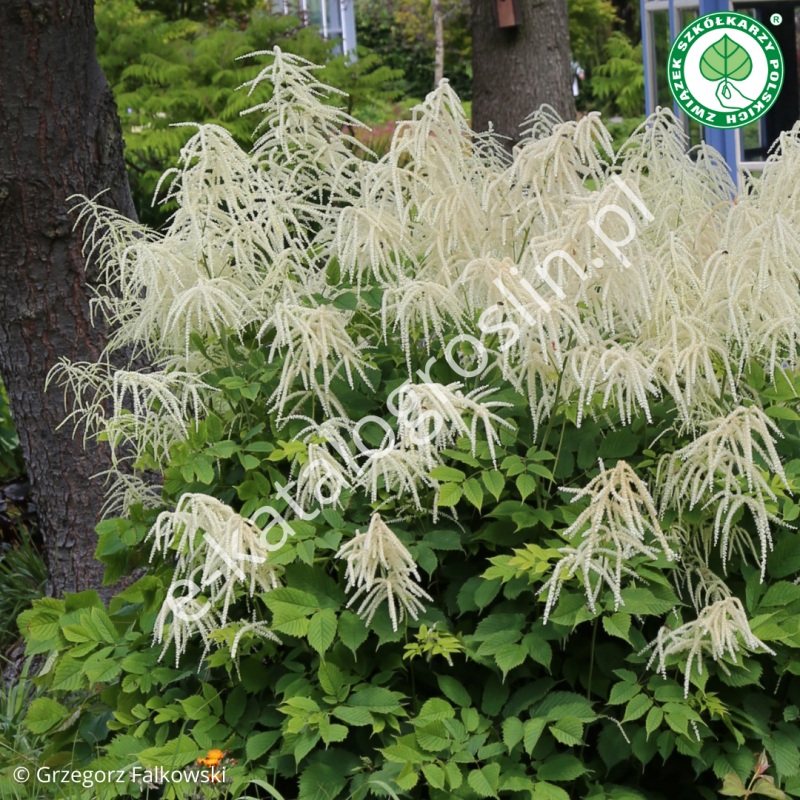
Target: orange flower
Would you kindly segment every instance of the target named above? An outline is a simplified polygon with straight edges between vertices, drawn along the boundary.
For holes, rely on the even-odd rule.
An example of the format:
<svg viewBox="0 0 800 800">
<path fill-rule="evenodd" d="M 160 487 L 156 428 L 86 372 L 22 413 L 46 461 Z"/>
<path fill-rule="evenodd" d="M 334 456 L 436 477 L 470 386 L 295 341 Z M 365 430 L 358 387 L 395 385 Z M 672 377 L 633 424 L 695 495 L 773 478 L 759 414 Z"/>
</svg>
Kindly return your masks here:
<svg viewBox="0 0 800 800">
<path fill-rule="evenodd" d="M 217 766 L 224 757 L 225 754 L 220 749 L 212 749 L 207 752 L 206 757 L 197 759 L 197 763 L 204 766 L 213 767 Z"/>
</svg>

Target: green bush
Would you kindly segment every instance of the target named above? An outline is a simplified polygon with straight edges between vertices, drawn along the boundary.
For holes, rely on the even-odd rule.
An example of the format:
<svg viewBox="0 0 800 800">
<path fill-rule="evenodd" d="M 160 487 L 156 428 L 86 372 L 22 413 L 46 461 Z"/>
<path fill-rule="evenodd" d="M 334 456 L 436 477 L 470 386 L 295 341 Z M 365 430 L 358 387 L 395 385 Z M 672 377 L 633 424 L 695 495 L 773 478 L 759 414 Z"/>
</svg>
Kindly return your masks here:
<svg viewBox="0 0 800 800">
<path fill-rule="evenodd" d="M 0 740 L 5 760 L 4 769 L 0 777 L 0 791 L 3 797 L 18 797 L 33 796 L 25 782 L 15 781 L 12 776 L 15 769 L 22 767 L 35 772 L 46 743 L 45 737 L 32 732 L 24 721 L 31 705 L 42 693 L 42 689 L 36 687 L 31 679 L 30 674 L 33 658 L 28 658 L 23 665 L 18 679 L 7 684 L 4 680 L 0 693 Z"/>
<path fill-rule="evenodd" d="M 800 795 L 800 616 L 800 572 L 798 421 L 797 321 L 799 128 L 785 136 L 756 191 L 733 200 L 733 186 L 713 150 L 686 155 L 682 131 L 668 110 L 652 116 L 616 154 L 597 114 L 563 124 L 541 110 L 510 167 L 486 138 L 474 143 L 457 97 L 445 83 L 397 129 L 389 153 L 375 164 L 353 156 L 346 117 L 324 102 L 327 90 L 301 61 L 276 51 L 257 80 L 273 81 L 255 150 L 248 156 L 223 129 L 204 125 L 187 145 L 170 191 L 179 211 L 160 235 L 87 202 L 81 218 L 107 232 L 94 251 L 108 288 L 96 304 L 116 330 L 110 348 L 147 349 L 155 366 L 145 373 L 64 362 L 57 375 L 75 397 L 75 421 L 135 464 L 139 478 L 121 472 L 109 500 L 118 515 L 98 527 L 107 583 L 142 565 L 148 572 L 104 608 L 94 592 L 39 601 L 19 619 L 30 653 L 48 657 L 25 725 L 48 740 L 40 761 L 79 770 L 121 770 L 127 780 L 79 790 L 84 797 L 145 796 L 148 786 L 128 778 L 131 769 L 190 768 L 200 759 L 226 768 L 225 786 L 166 782 L 162 796 L 268 796 L 310 800 L 377 797 L 539 800 L 712 797 L 750 781 L 773 796 Z M 560 262 L 546 281 L 538 267 L 554 252 Z M 157 489 L 143 479 L 148 469 L 164 476 Z"/>
<path fill-rule="evenodd" d="M 10 412 L 7 393 L 1 381 L 0 384 L 0 481 L 15 477 L 21 474 L 24 470 L 19 440 Z"/>
<path fill-rule="evenodd" d="M 356 0 L 355 7 L 358 41 L 380 57 L 383 63 L 395 69 L 400 77 L 399 87 L 404 99 L 425 97 L 434 87 L 435 55 L 434 25 L 431 4 L 425 0 L 403 0 L 399 2 L 380 0 Z M 444 75 L 465 101 L 472 97 L 472 49 L 469 2 L 462 0 L 447 0 L 441 3 L 445 47 L 444 62 Z"/>
<path fill-rule="evenodd" d="M 47 570 L 42 556 L 28 528 L 22 524 L 18 524 L 17 542 L 13 543 L 5 543 L 0 551 L 0 621 L 0 649 L 5 652 L 12 645 L 19 642 L 19 634 L 16 621 L 21 612 L 29 608 L 34 601 L 44 595 L 47 578 Z"/>
<path fill-rule="evenodd" d="M 635 117 L 643 113 L 645 109 L 644 75 L 641 42 L 634 47 L 622 33 L 613 32 L 604 46 L 606 60 L 596 68 L 592 81 L 592 87 L 595 95 L 611 113 L 618 112 L 627 117 Z"/>
</svg>

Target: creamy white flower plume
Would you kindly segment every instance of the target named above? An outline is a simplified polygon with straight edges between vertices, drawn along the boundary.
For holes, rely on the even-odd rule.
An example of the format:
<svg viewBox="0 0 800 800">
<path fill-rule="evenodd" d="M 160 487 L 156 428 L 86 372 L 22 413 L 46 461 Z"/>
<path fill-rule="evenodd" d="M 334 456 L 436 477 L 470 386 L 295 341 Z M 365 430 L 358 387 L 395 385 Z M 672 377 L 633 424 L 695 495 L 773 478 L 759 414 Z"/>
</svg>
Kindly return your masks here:
<svg viewBox="0 0 800 800">
<path fill-rule="evenodd" d="M 269 564 L 264 532 L 252 522 L 242 517 L 224 503 L 207 495 L 187 493 L 181 497 L 175 510 L 161 512 L 147 538 L 153 540 L 151 559 L 159 550 L 166 558 L 174 553 L 177 558 L 171 590 L 177 597 L 186 594 L 177 590 L 190 580 L 207 595 L 214 611 L 215 627 L 225 626 L 237 584 L 242 586 L 251 598 L 257 591 L 266 592 L 279 587 L 282 568 Z M 156 633 L 156 641 L 162 641 L 164 622 L 172 605 L 168 599 L 160 613 L 161 627 Z M 172 624 L 182 631 L 188 623 L 176 613 Z M 211 622 L 198 620 L 194 621 L 199 632 L 207 629 Z"/>
<path fill-rule="evenodd" d="M 782 522 L 766 508 L 768 502 L 777 502 L 777 496 L 755 460 L 758 456 L 790 492 L 790 487 L 779 456 L 775 448 L 776 437 L 782 437 L 777 425 L 758 406 L 738 407 L 731 414 L 706 422 L 707 432 L 663 461 L 659 468 L 662 490 L 662 512 L 669 504 L 679 508 L 687 501 L 690 509 L 704 501 L 704 507 L 717 503 L 714 530 L 714 545 L 721 534 L 723 538 L 722 552 L 725 557 L 728 551 L 726 542 L 740 508 L 749 508 L 754 517 L 761 544 L 762 581 L 766 567 L 766 558 L 772 544 L 769 521 Z"/>
<path fill-rule="evenodd" d="M 675 559 L 675 552 L 660 526 L 656 507 L 645 484 L 625 461 L 619 461 L 612 469 L 604 469 L 601 461 L 601 473 L 582 489 L 562 489 L 574 494 L 573 503 L 585 497 L 591 498 L 589 504 L 563 534 L 566 539 L 574 539 L 579 533 L 581 540 L 577 547 L 566 547 L 559 550 L 563 557 L 553 568 L 553 575 L 542 587 L 541 592 L 549 591 L 544 616 L 545 622 L 558 598 L 562 585 L 580 570 L 589 606 L 593 612 L 601 589 L 605 585 L 612 590 L 616 606 L 625 605 L 621 594 L 623 575 L 636 578 L 636 573 L 625 561 L 640 554 L 654 560 L 662 553 L 670 560 Z M 592 584 L 592 574 L 598 576 Z"/>
<path fill-rule="evenodd" d="M 710 655 L 723 671 L 730 674 L 722 659 L 728 656 L 735 664 L 739 664 L 738 653 L 743 649 L 751 651 L 763 650 L 772 655 L 776 653 L 752 634 L 742 603 L 738 598 L 730 596 L 703 608 L 697 619 L 684 624 L 673 630 L 666 626 L 660 629 L 656 639 L 638 655 L 653 650 L 648 667 L 658 660 L 657 668 L 666 680 L 666 661 L 671 655 L 687 653 L 684 683 L 684 696 L 688 697 L 692 668 L 695 662 L 701 675 L 703 667 L 703 655 Z"/>
<path fill-rule="evenodd" d="M 357 534 L 342 546 L 335 557 L 346 560 L 347 591 L 357 589 L 348 602 L 348 607 L 363 596 L 358 612 L 368 626 L 377 609 L 385 599 L 387 604 L 393 628 L 395 632 L 406 611 L 416 621 L 419 612 L 426 611 L 420 599 L 433 600 L 417 583 L 420 579 L 415 562 L 407 549 L 383 520 L 377 512 L 372 516 L 367 532 Z"/>
</svg>

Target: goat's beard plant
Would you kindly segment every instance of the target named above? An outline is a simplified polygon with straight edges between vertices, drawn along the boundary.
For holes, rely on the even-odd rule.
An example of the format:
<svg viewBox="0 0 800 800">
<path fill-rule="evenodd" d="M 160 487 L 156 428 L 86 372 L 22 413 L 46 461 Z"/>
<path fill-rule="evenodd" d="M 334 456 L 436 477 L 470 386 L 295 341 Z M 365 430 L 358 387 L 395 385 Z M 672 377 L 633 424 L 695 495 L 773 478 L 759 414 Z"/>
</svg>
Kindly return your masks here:
<svg viewBox="0 0 800 800">
<path fill-rule="evenodd" d="M 90 253 L 105 281 L 93 305 L 113 332 L 106 357 L 95 364 L 63 364 L 56 375 L 75 400 L 73 418 L 115 454 L 107 520 L 98 530 L 109 583 L 142 564 L 149 572 L 112 602 L 110 617 L 85 596 L 40 605 L 21 619 L 32 652 L 55 651 L 41 679 L 53 692 L 86 690 L 77 718 L 50 715 L 75 763 L 95 757 L 74 744 L 98 708 L 113 710 L 99 764 L 187 762 L 209 747 L 228 749 L 242 762 L 230 771 L 237 792 L 250 778 L 269 779 L 286 797 L 431 796 L 606 797 L 618 782 L 657 792 L 664 777 L 706 797 L 726 773 L 750 774 L 754 750 L 766 747 L 786 788 L 800 787 L 800 737 L 789 723 L 800 714 L 800 588 L 789 581 L 800 567 L 792 490 L 798 488 L 797 336 L 800 325 L 800 128 L 783 135 L 760 180 L 739 196 L 716 152 L 702 145 L 687 155 L 684 135 L 667 109 L 652 115 L 616 154 L 597 113 L 567 123 L 540 109 L 510 159 L 495 138 L 471 133 L 459 100 L 445 82 L 397 128 L 389 152 L 381 159 L 355 156 L 354 121 L 331 105 L 310 64 L 276 50 L 253 83 L 273 82 L 252 152 L 244 153 L 222 127 L 200 125 L 165 184 L 178 209 L 166 231 L 151 231 L 88 201 L 83 206 Z M 293 535 L 281 549 L 264 551 L 251 515 L 266 504 L 289 518 Z M 606 213 L 600 225 L 630 266 L 588 224 L 612 203 L 636 223 L 633 239 L 620 212 Z M 148 358 L 148 370 L 117 370 L 108 365 L 118 351 Z M 199 594 L 175 605 L 188 581 Z M 547 281 L 537 269 L 556 250 Z"/>
</svg>

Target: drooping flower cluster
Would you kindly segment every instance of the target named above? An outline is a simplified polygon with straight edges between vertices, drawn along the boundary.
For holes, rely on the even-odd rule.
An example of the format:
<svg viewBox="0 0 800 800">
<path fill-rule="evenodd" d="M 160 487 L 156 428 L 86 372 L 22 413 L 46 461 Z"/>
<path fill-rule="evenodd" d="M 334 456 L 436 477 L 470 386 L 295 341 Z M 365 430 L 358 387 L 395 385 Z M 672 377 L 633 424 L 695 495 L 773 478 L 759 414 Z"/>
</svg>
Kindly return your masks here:
<svg viewBox="0 0 800 800">
<path fill-rule="evenodd" d="M 392 625 L 395 632 L 406 611 L 416 621 L 419 612 L 426 611 L 420 599 L 433 600 L 418 584 L 420 579 L 415 562 L 407 549 L 377 513 L 372 516 L 367 532 L 357 534 L 344 544 L 336 554 L 337 558 L 346 560 L 347 590 L 357 589 L 348 602 L 348 607 L 363 596 L 357 612 L 369 624 L 381 603 L 386 600 Z"/>
<path fill-rule="evenodd" d="M 742 603 L 738 598 L 730 596 L 702 608 L 697 618 L 674 629 L 665 626 L 660 629 L 657 637 L 640 655 L 652 649 L 652 654 L 647 664 L 648 668 L 658 659 L 657 668 L 666 680 L 666 660 L 671 655 L 687 653 L 684 683 L 684 694 L 688 697 L 693 664 L 697 665 L 698 673 L 702 674 L 704 654 L 709 655 L 727 675 L 731 673 L 722 659 L 727 656 L 738 665 L 738 654 L 743 648 L 750 651 L 764 650 L 772 655 L 776 654 L 752 633 Z"/>
<path fill-rule="evenodd" d="M 573 503 L 585 497 L 590 499 L 589 504 L 563 534 L 566 539 L 573 539 L 581 533 L 578 545 L 561 548 L 562 559 L 554 565 L 552 577 L 541 588 L 548 593 L 544 616 L 546 622 L 559 595 L 563 583 L 580 571 L 590 607 L 594 612 L 597 599 L 604 585 L 612 590 L 616 607 L 623 604 L 622 591 L 623 574 L 636 579 L 636 572 L 626 564 L 635 554 L 654 559 L 663 553 L 670 561 L 676 556 L 660 525 L 654 503 L 645 484 L 625 461 L 619 461 L 614 468 L 604 469 L 601 461 L 601 473 L 582 489 L 564 489 L 574 494 Z"/>
<path fill-rule="evenodd" d="M 775 447 L 775 436 L 782 436 L 776 424 L 757 406 L 738 408 L 726 416 L 705 422 L 707 432 L 666 459 L 666 474 L 662 483 L 663 505 L 682 506 L 685 497 L 691 509 L 704 500 L 706 506 L 717 503 L 714 531 L 714 545 L 722 534 L 721 552 L 724 567 L 730 550 L 730 539 L 737 512 L 743 507 L 749 508 L 755 521 L 760 540 L 762 580 L 765 573 L 767 554 L 772 547 L 769 521 L 781 521 L 767 509 L 767 502 L 777 502 L 777 496 L 755 460 L 759 456 L 772 473 L 790 490 L 787 478 Z"/>
<path fill-rule="evenodd" d="M 188 639 L 196 629 L 209 647 L 207 633 L 225 625 L 237 584 L 243 585 L 251 598 L 256 591 L 267 592 L 279 586 L 282 569 L 269 563 L 262 530 L 216 498 L 201 494 L 186 493 L 181 497 L 175 510 L 161 512 L 148 536 L 154 540 L 150 560 L 159 550 L 164 556 L 176 555 L 176 566 L 168 600 L 163 607 L 155 627 L 155 641 L 164 643 L 163 654 L 173 639 L 176 645 L 176 660 L 181 656 Z M 195 596 L 200 592 L 207 597 L 211 607 L 208 611 L 201 611 L 206 606 Z M 174 612 L 169 635 L 165 635 L 166 618 L 169 611 Z M 206 616 L 212 608 L 214 612 L 210 617 Z"/>
</svg>

